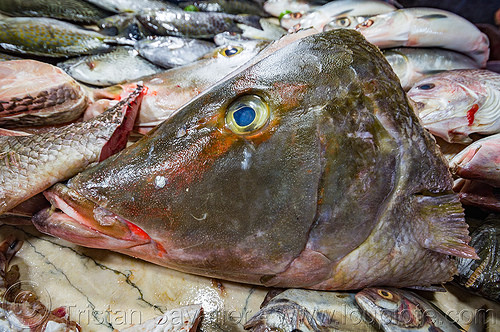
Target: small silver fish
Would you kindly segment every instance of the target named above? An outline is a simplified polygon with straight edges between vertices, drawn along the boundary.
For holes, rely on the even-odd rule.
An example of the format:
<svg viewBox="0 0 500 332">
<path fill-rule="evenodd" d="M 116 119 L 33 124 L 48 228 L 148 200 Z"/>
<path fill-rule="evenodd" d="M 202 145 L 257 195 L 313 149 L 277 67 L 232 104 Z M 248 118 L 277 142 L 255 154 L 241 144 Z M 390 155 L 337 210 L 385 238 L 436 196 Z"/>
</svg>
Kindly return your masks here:
<svg viewBox="0 0 500 332">
<path fill-rule="evenodd" d="M 169 36 L 156 36 L 154 37 L 146 38 L 138 41 L 134 46 L 140 55 L 157 65 L 167 68 L 185 65 L 197 60 L 214 49 L 217 46 L 211 42 L 197 39 L 192 39 Z"/>
<path fill-rule="evenodd" d="M 382 52 L 400 80 L 402 87 L 407 91 L 417 82 L 427 76 L 443 71 L 458 69 L 478 69 L 479 65 L 474 60 L 463 54 L 448 50 L 435 48 L 396 48 L 392 49 L 387 49 Z"/>
<path fill-rule="evenodd" d="M 435 47 L 449 49 L 463 53 L 474 59 L 481 67 L 485 67 L 490 52 L 488 37 L 473 24 L 465 19 L 451 12 L 432 8 L 405 8 L 371 17 L 355 28 L 362 33 L 368 41 L 382 48 L 389 48 L 405 46 L 410 47 Z"/>
<path fill-rule="evenodd" d="M 298 289 L 288 289 L 273 298 L 256 313 L 249 321 L 245 323 L 244 328 L 253 332 L 280 331 L 286 332 L 299 331 L 307 332 L 334 331 L 376 331 L 369 321 L 365 318 L 356 303 L 354 293 L 314 291 Z"/>
<path fill-rule="evenodd" d="M 374 288 L 365 289 L 356 294 L 355 298 L 357 303 L 367 315 L 371 317 L 385 332 L 415 331 L 424 332 L 434 331 L 459 332 L 464 331 L 440 310 L 424 299 L 412 292 L 405 290 L 393 288 Z"/>
<path fill-rule="evenodd" d="M 134 48 L 128 47 L 119 47 L 112 51 L 107 53 L 85 56 L 74 58 L 58 63 L 57 65 L 75 79 L 81 82 L 97 86 L 108 86 L 135 80 L 141 77 L 155 74 L 165 70 L 159 67 L 140 56 L 138 52 Z"/>
<path fill-rule="evenodd" d="M 408 92 L 408 97 L 415 102 L 415 108 L 425 128 L 435 135 L 440 137 L 449 142 L 467 144 L 473 142 L 469 135 L 475 133 L 486 135 L 500 133 L 500 74 L 486 70 L 476 69 L 462 69 L 443 72 L 425 78 L 417 82 Z"/>
</svg>

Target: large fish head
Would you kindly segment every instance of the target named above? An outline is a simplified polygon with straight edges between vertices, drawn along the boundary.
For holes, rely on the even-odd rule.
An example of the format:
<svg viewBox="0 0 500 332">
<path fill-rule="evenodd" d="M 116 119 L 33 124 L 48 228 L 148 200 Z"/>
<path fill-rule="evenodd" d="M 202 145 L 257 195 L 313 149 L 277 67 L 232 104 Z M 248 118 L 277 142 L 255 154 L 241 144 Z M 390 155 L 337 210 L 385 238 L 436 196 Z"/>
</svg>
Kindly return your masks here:
<svg viewBox="0 0 500 332">
<path fill-rule="evenodd" d="M 466 143 L 471 141 L 466 132 L 468 130 L 470 113 L 469 110 L 476 111 L 486 93 L 480 84 L 476 84 L 469 78 L 461 76 L 452 72 L 446 72 L 430 76 L 419 81 L 408 91 L 408 96 L 414 103 L 415 109 L 425 128 L 435 135 L 440 137 L 449 142 L 457 142 Z"/>
<path fill-rule="evenodd" d="M 262 285 L 287 269 L 293 260 L 302 254 L 311 236 L 320 241 L 321 236 L 339 231 L 347 235 L 321 241 L 322 248 L 336 247 L 334 256 L 343 256 L 364 241 L 377 222 L 376 209 L 364 210 L 363 205 L 378 207 L 391 188 L 393 173 L 385 170 L 392 165 L 391 152 L 394 148 L 382 126 L 367 109 L 373 101 L 363 93 L 364 86 L 377 92 L 377 75 L 390 75 L 392 83 L 395 77 L 379 51 L 354 30 L 335 30 L 306 37 L 281 48 L 273 44 L 250 63 L 195 98 L 138 142 L 114 156 L 74 177 L 65 185 L 59 184 L 45 193 L 53 205 L 52 210 L 41 211 L 33 220 L 39 230 L 86 246 L 111 249 L 187 272 Z M 286 277 L 289 285 L 306 278 L 309 284 L 316 284 L 331 272 L 330 259 L 319 253 L 308 261 L 316 270 Z M 334 224 L 330 221 L 336 202 L 349 205 L 353 195 L 363 196 L 355 210 L 347 208 Z M 329 225 L 326 230 L 308 234 L 318 218 Z M 358 75 L 369 75 L 369 80 L 361 80 Z M 319 212 L 318 203 L 326 206 Z M 372 166 L 381 157 L 383 162 Z"/>
</svg>

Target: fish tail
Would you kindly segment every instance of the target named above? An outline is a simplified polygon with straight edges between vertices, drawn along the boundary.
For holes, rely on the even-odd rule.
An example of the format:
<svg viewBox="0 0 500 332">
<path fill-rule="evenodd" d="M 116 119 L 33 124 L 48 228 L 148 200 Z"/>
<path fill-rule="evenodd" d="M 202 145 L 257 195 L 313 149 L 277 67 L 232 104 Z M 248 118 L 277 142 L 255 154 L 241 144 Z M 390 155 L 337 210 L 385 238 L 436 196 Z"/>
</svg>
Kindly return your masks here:
<svg viewBox="0 0 500 332">
<path fill-rule="evenodd" d="M 468 233 L 468 226 L 465 222 L 463 208 L 456 193 L 437 196 L 429 195 L 417 195 L 417 213 L 420 219 L 428 226 L 427 231 L 417 234 L 420 244 L 425 248 L 441 253 L 454 256 L 472 259 L 479 259 L 474 248 L 468 245 L 471 238 Z"/>
<path fill-rule="evenodd" d="M 258 29 L 263 30 L 261 25 L 260 23 L 260 19 L 261 17 L 253 15 L 236 15 L 234 20 L 239 23 L 241 23 Z"/>
</svg>

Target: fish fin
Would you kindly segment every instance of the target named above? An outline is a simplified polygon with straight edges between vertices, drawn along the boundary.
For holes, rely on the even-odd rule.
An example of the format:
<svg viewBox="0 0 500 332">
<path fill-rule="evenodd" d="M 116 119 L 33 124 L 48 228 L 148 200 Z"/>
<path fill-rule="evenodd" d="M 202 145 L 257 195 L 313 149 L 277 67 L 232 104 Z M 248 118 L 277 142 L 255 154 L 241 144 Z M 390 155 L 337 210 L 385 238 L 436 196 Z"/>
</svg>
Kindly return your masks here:
<svg viewBox="0 0 500 332">
<path fill-rule="evenodd" d="M 468 226 L 465 222 L 463 209 L 457 194 L 446 194 L 437 196 L 429 195 L 416 195 L 419 211 L 417 212 L 423 222 L 427 222 L 428 230 L 417 235 L 420 243 L 423 247 L 443 254 L 472 259 L 479 259 L 474 248 L 468 245 L 470 238 L 468 234 Z"/>
<path fill-rule="evenodd" d="M 263 30 L 262 25 L 261 27 L 260 21 L 261 17 L 260 16 L 250 15 L 235 15 L 235 19 L 234 19 L 236 22 L 244 24 L 258 29 Z"/>
<path fill-rule="evenodd" d="M 439 19 L 446 18 L 449 16 L 442 14 L 428 14 L 430 15 L 425 15 L 417 17 L 420 19 L 425 19 L 429 20 L 434 19 Z"/>
</svg>

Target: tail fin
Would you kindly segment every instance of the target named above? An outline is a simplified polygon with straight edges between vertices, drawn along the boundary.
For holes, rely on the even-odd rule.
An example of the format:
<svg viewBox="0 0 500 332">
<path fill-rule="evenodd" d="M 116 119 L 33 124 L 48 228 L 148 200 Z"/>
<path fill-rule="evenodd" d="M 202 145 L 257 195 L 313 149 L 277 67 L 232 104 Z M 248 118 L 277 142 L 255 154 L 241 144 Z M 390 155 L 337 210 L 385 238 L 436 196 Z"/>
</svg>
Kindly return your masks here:
<svg viewBox="0 0 500 332">
<path fill-rule="evenodd" d="M 468 234 L 468 226 L 465 222 L 464 215 L 464 211 L 457 195 L 455 194 L 445 194 L 447 195 L 436 196 L 416 195 L 418 210 L 417 212 L 422 221 L 426 222 L 428 227 L 428 231 L 417 235 L 420 244 L 425 248 L 438 252 L 449 255 L 472 259 L 479 259 L 474 248 L 468 245 L 470 238 Z"/>
</svg>

